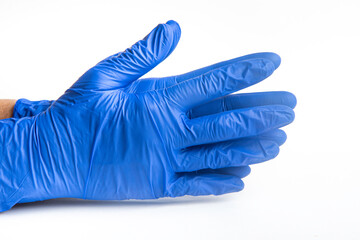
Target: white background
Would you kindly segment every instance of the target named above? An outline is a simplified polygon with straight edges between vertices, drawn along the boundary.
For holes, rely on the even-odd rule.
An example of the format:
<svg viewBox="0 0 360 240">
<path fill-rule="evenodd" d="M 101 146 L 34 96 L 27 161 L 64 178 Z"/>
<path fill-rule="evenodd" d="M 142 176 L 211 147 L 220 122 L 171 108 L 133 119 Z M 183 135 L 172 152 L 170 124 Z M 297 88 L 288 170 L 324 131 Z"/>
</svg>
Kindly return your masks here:
<svg viewBox="0 0 360 240">
<path fill-rule="evenodd" d="M 218 197 L 182 198 L 173 200 L 118 202 L 90 202 L 78 200 L 54 200 L 17 206 L 7 212 L 0 214 L 0 239 L 236 239 L 242 240 L 265 239 L 327 239 L 360 239 L 360 140 L 359 116 L 360 14 L 359 1 L 334 0 L 274 1 L 258 0 L 176 1 L 137 0 L 129 1 L 34 1 L 0 0 L 0 98 L 28 98 L 34 100 L 57 98 L 87 69 L 105 57 L 128 47 L 143 37 L 159 23 L 172 19 L 178 21 L 182 28 L 182 38 L 177 48 L 170 57 L 146 76 L 164 76 L 182 73 L 224 60 L 255 52 L 270 51 L 278 53 L 282 58 L 282 65 L 270 78 L 246 91 L 286 90 L 294 93 L 298 99 L 295 122 L 285 129 L 289 137 L 276 159 L 252 167 L 252 172 L 245 180 L 245 189 L 241 192 Z"/>
</svg>

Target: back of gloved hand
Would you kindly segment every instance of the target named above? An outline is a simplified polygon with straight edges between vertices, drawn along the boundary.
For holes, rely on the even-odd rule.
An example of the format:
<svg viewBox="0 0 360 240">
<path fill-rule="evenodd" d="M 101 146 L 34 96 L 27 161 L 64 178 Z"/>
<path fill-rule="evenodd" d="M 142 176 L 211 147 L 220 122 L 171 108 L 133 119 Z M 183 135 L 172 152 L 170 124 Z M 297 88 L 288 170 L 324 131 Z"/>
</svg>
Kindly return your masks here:
<svg viewBox="0 0 360 240">
<path fill-rule="evenodd" d="M 275 157 L 286 136 L 279 128 L 290 123 L 294 117 L 293 108 L 296 100 L 292 94 L 284 92 L 274 92 L 225 96 L 231 93 L 247 87 L 268 77 L 280 65 L 280 58 L 274 53 L 258 53 L 220 63 L 182 75 L 158 79 L 138 79 L 164 60 L 173 51 L 180 37 L 180 28 L 173 20 L 157 27 L 143 39 L 125 51 L 105 59 L 89 70 L 61 97 L 31 117 L 15 118 L 0 121 L 0 211 L 5 211 L 17 203 L 64 197 L 91 199 L 148 199 L 189 195 L 220 194 L 242 190 L 243 186 L 241 179 L 249 173 L 249 164 L 261 162 Z"/>
</svg>

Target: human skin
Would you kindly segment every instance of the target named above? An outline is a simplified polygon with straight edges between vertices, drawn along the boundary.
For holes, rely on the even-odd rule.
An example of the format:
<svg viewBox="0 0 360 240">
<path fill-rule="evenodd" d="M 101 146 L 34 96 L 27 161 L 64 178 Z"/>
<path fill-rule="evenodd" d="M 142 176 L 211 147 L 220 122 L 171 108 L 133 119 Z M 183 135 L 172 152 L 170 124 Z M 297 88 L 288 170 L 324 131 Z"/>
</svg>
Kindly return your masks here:
<svg viewBox="0 0 360 240">
<path fill-rule="evenodd" d="M 0 99 L 0 119 L 5 119 L 13 117 L 13 112 L 15 104 L 17 100 L 11 99 Z"/>
</svg>

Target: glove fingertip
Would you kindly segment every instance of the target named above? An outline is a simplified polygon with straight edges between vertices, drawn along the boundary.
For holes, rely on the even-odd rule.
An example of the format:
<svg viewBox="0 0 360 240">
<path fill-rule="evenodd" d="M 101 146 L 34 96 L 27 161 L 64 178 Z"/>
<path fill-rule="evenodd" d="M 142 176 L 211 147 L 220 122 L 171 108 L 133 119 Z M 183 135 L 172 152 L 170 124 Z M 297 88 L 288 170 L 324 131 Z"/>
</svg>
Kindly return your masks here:
<svg viewBox="0 0 360 240">
<path fill-rule="evenodd" d="M 280 66 L 281 62 L 281 58 L 278 54 L 271 52 L 265 52 L 261 54 L 263 58 L 267 59 L 267 60 L 271 61 L 274 66 L 275 70 Z"/>
<path fill-rule="evenodd" d="M 170 27 L 174 32 L 174 33 L 179 34 L 181 34 L 181 30 L 180 26 L 177 22 L 173 20 L 170 20 L 166 22 L 166 25 Z"/>
</svg>

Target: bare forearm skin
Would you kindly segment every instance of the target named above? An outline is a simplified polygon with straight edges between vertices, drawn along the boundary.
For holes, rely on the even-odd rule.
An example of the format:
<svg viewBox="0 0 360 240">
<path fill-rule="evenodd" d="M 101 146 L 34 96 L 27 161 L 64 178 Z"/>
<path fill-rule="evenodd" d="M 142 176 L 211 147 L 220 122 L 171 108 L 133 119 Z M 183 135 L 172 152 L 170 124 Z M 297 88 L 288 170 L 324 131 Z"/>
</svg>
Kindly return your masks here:
<svg viewBox="0 0 360 240">
<path fill-rule="evenodd" d="M 13 117 L 13 113 L 15 104 L 17 100 L 9 99 L 0 99 L 0 119 L 5 119 Z"/>
</svg>

